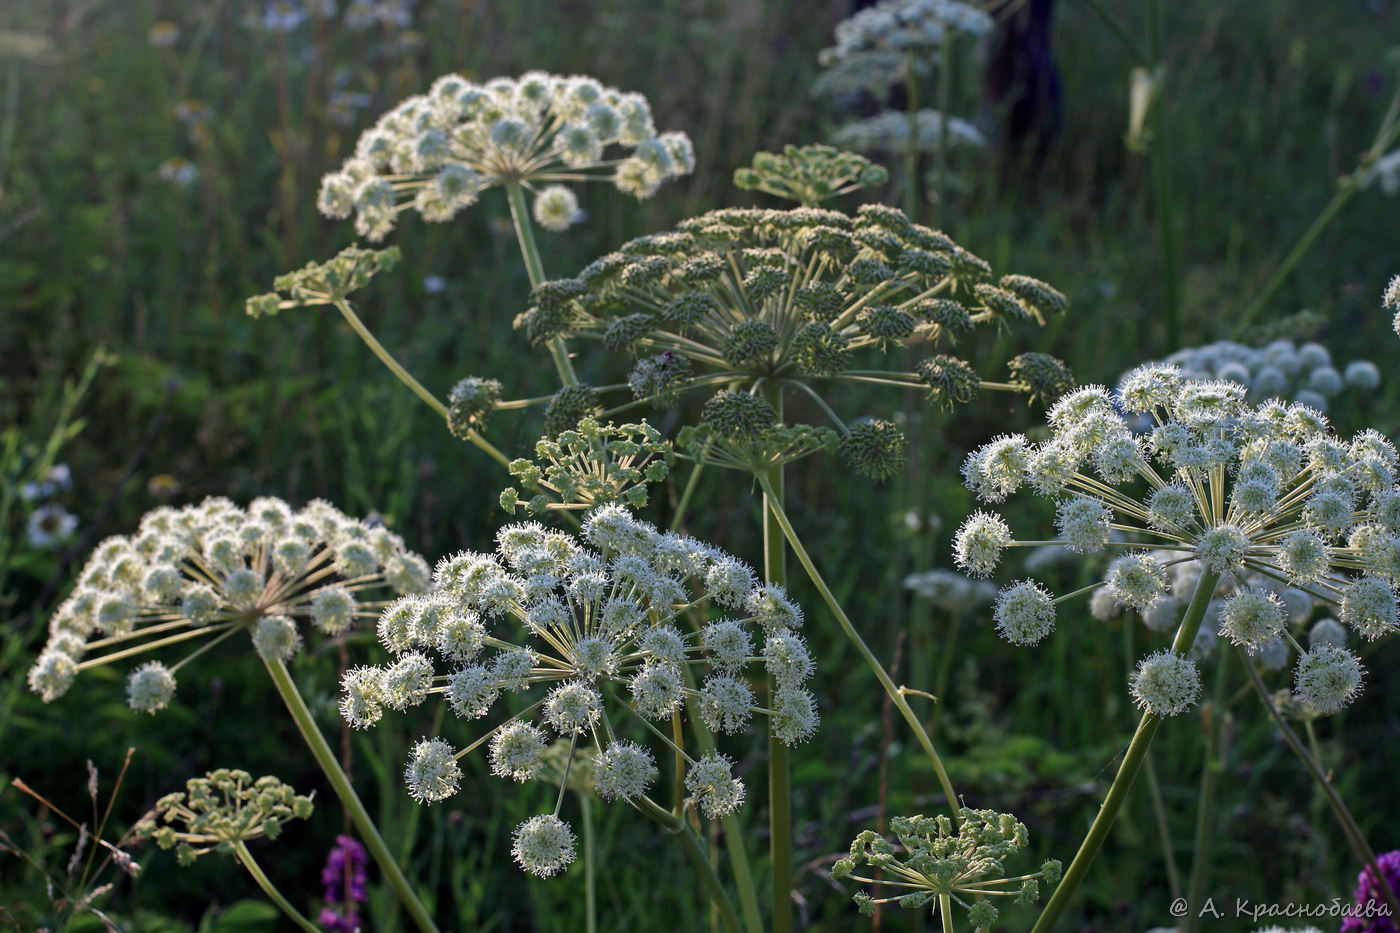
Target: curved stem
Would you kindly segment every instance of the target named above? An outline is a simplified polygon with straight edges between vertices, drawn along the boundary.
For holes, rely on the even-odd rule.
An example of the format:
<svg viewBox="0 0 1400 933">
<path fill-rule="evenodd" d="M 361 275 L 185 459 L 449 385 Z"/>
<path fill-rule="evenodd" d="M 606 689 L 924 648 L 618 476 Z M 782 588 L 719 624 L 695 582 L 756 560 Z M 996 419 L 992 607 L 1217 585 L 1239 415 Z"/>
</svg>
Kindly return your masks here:
<svg viewBox="0 0 1400 933">
<path fill-rule="evenodd" d="M 1338 794 L 1321 766 L 1286 722 L 1272 700 L 1258 673 L 1246 656 L 1244 665 L 1251 679 L 1252 686 L 1292 750 L 1306 768 L 1315 783 L 1326 798 L 1357 859 L 1368 866 L 1389 908 L 1391 917 L 1400 915 L 1400 906 L 1386 876 L 1378 867 L 1375 856 L 1359 826 Z"/>
<path fill-rule="evenodd" d="M 775 505 L 774 515 L 795 555 L 833 614 L 847 637 L 874 673 L 892 702 L 913 730 L 931 763 L 955 820 L 960 824 L 959 801 L 946 770 L 923 725 L 909 706 L 902 691 L 894 684 L 889 675 L 858 633 L 812 561 L 780 505 Z M 767 477 L 760 475 L 758 479 L 765 492 L 769 491 Z"/>
<path fill-rule="evenodd" d="M 1034 926 L 1032 933 L 1049 933 L 1082 882 L 1114 823 L 1128 795 L 1155 736 L 1162 717 L 1150 712 L 1144 712 L 1121 765 L 1095 819 L 1068 869 Z M 1183 657 L 1189 650 L 1201 623 L 1219 578 L 1219 573 L 1204 570 L 1173 641 L 1172 650 Z"/>
<path fill-rule="evenodd" d="M 661 807 L 647 797 L 641 796 L 629 799 L 640 811 L 660 824 L 679 840 L 703 881 L 726 929 L 732 933 L 745 933 L 727 893 L 710 863 L 708 855 L 682 818 Z"/>
<path fill-rule="evenodd" d="M 523 188 L 519 181 L 513 179 L 505 182 L 505 188 L 509 202 L 512 220 L 532 288 L 537 287 L 545 281 L 545 277 L 539 252 L 534 237 L 532 221 L 525 200 Z M 558 375 L 565 386 L 579 385 L 579 381 L 569 358 L 567 347 L 562 337 L 556 336 L 547 341 Z"/>
<path fill-rule="evenodd" d="M 791 801 L 789 748 L 774 734 L 770 719 L 769 750 L 770 852 L 772 865 L 773 933 L 788 933 L 792 928 Z M 763 520 L 765 581 L 784 587 L 787 582 L 783 531 L 775 517 L 784 509 L 783 468 L 777 464 L 760 477 L 764 495 L 764 511 Z M 782 421 L 782 387 L 771 383 L 764 386 L 764 396 Z M 771 676 L 769 682 L 770 698 L 775 687 Z"/>
<path fill-rule="evenodd" d="M 436 926 L 392 855 L 319 728 L 281 660 L 270 661 L 264 658 L 265 665 L 282 699 L 310 750 L 361 836 L 368 852 L 378 865 L 419 928 L 424 933 L 439 933 Z"/>
<path fill-rule="evenodd" d="M 240 862 L 255 880 L 266 896 L 300 928 L 308 933 L 321 933 L 318 927 L 314 925 L 295 909 L 285 898 L 258 865 L 241 839 L 232 843 L 233 851 Z"/>
<path fill-rule="evenodd" d="M 347 301 L 340 299 L 333 303 L 351 328 L 391 372 L 441 417 L 446 420 L 449 414 L 445 405 L 439 400 L 402 366 L 372 334 Z M 509 467 L 510 459 L 474 430 L 468 430 L 468 440 L 503 466 Z"/>
</svg>

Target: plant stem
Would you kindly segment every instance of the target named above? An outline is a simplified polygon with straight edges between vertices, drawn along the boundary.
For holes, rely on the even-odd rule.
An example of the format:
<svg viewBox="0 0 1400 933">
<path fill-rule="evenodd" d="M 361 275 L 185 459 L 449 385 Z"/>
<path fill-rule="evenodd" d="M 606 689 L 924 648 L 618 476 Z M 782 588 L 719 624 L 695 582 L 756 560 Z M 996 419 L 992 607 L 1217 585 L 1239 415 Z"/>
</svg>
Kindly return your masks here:
<svg viewBox="0 0 1400 933">
<path fill-rule="evenodd" d="M 833 614 L 847 637 L 874 673 L 891 701 L 914 731 L 919 742 L 931 762 L 956 823 L 960 823 L 959 801 L 946 770 L 923 725 L 910 708 L 901 689 L 894 684 L 889 675 L 858 633 L 812 561 L 780 505 L 774 504 L 774 515 L 795 555 Z M 768 492 L 768 482 L 766 476 L 759 476 L 760 485 Z"/>
<path fill-rule="evenodd" d="M 1144 712 L 1121 765 L 1095 819 L 1068 869 L 1035 924 L 1032 933 L 1049 933 L 1088 872 L 1130 791 L 1155 736 L 1161 717 L 1149 712 Z M 1172 650 L 1183 657 L 1191 647 L 1219 578 L 1218 573 L 1206 569 L 1202 574 L 1174 639 Z"/>
<path fill-rule="evenodd" d="M 409 388 L 441 417 L 446 421 L 449 413 L 445 405 L 439 400 L 402 366 L 372 334 L 347 301 L 339 299 L 334 304 L 352 329 L 386 366 Z M 469 429 L 468 440 L 503 466 L 509 467 L 510 459 L 474 430 Z"/>
<path fill-rule="evenodd" d="M 727 893 L 711 865 L 706 852 L 682 818 L 661 807 L 644 795 L 629 800 L 642 812 L 663 826 L 679 839 L 705 885 L 725 927 L 731 933 L 745 933 Z M 760 929 L 749 933 L 761 933 Z"/>
<path fill-rule="evenodd" d="M 593 827 L 591 795 L 579 792 L 579 797 L 582 815 L 581 822 L 581 832 L 584 844 L 585 892 L 586 926 L 587 933 L 597 933 L 596 874 L 595 844 Z"/>
<path fill-rule="evenodd" d="M 1211 701 L 1208 708 L 1210 715 L 1200 788 L 1191 872 L 1186 902 L 1188 906 L 1185 933 L 1196 933 L 1200 926 L 1200 911 L 1190 909 L 1202 902 L 1208 872 L 1213 839 L 1215 798 L 1220 776 L 1228 756 L 1229 732 L 1229 717 L 1225 705 L 1227 675 L 1231 653 L 1226 652 L 1220 657 Z"/>
<path fill-rule="evenodd" d="M 282 661 L 264 659 L 265 666 L 303 738 L 361 836 L 368 851 L 378 865 L 419 928 L 424 933 L 439 933 L 436 926 L 396 862 L 333 752 L 320 731 Z"/>
<path fill-rule="evenodd" d="M 295 909 L 285 898 L 258 865 L 242 840 L 237 840 L 232 845 L 235 855 L 270 900 L 279 908 L 299 927 L 308 933 L 321 933 L 318 927 L 314 925 Z"/>
<path fill-rule="evenodd" d="M 532 223 L 521 183 L 513 178 L 505 183 L 513 223 L 532 289 L 546 281 L 539 252 L 535 241 Z M 561 382 L 566 386 L 578 385 L 579 381 L 569 357 L 567 347 L 562 337 L 554 336 L 547 343 Z"/>
<path fill-rule="evenodd" d="M 1271 275 L 1264 285 L 1237 316 L 1234 333 L 1238 335 L 1261 310 L 1339 212 L 1359 190 L 1367 169 L 1400 134 L 1400 89 L 1396 90 L 1372 144 L 1360 158 L 1354 170 L 1342 180 L 1336 192 Z"/>
<path fill-rule="evenodd" d="M 774 734 L 770 720 L 769 743 L 770 852 L 772 865 L 773 933 L 789 933 L 792 927 L 791 812 L 790 767 L 788 747 Z M 783 470 L 779 464 L 760 477 L 764 495 L 763 531 L 764 537 L 764 572 L 766 581 L 785 587 L 787 582 L 783 531 L 775 517 L 784 507 L 784 487 Z M 765 383 L 763 394 L 781 421 L 783 409 L 781 387 Z M 770 698 L 775 688 L 773 678 L 769 676 Z"/>
<path fill-rule="evenodd" d="M 1338 823 L 1346 836 L 1355 857 L 1368 866 L 1390 910 L 1390 916 L 1400 916 L 1400 906 L 1385 874 L 1380 870 L 1374 853 L 1361 830 L 1319 763 L 1283 718 L 1249 659 L 1244 657 L 1244 665 L 1257 694 L 1292 750 L 1303 764 L 1331 807 Z"/>
</svg>

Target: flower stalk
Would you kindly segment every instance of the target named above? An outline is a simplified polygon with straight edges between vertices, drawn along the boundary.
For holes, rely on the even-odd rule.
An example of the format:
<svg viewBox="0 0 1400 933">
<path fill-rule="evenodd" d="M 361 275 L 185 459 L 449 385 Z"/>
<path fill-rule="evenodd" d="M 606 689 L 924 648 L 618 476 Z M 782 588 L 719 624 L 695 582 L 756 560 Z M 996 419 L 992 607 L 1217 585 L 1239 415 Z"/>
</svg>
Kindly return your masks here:
<svg viewBox="0 0 1400 933">
<path fill-rule="evenodd" d="M 1150 711 L 1144 711 L 1122 763 L 1091 827 L 1063 878 L 1035 924 L 1031 933 L 1049 933 L 1082 882 L 1114 823 L 1151 746 L 1162 717 Z M 1219 572 L 1204 570 L 1173 641 L 1172 652 L 1184 657 L 1190 649 L 1203 619 L 1219 578 Z"/>
<path fill-rule="evenodd" d="M 398 865 L 315 721 L 282 660 L 263 660 L 273 682 L 304 740 L 362 838 L 367 850 L 383 872 L 399 899 L 422 933 L 438 933 L 438 929 L 408 880 Z"/>
</svg>

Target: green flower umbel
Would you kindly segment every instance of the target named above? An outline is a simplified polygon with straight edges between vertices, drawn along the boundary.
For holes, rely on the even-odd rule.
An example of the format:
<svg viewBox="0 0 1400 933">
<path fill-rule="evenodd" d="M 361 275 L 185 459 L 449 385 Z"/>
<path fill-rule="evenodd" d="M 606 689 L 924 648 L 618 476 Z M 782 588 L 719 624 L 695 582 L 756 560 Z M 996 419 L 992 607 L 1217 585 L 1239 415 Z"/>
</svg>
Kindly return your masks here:
<svg viewBox="0 0 1400 933">
<path fill-rule="evenodd" d="M 945 929 L 952 929 L 950 911 L 953 903 L 967 912 L 969 922 L 976 928 L 990 928 L 1000 914 L 991 898 L 1013 897 L 1018 904 L 1032 904 L 1038 899 L 1041 881 L 1054 885 L 1062 875 L 1059 861 L 1046 861 L 1036 873 L 1006 877 L 1005 862 L 1025 847 L 1029 838 L 1025 826 L 1009 814 L 961 808 L 956 825 L 948 816 L 893 817 L 890 826 L 899 842 L 899 847 L 872 831 L 861 832 L 852 844 L 849 856 L 834 863 L 832 877 L 838 880 L 849 879 L 894 891 L 885 897 L 875 897 L 863 890 L 853 897 L 863 915 L 872 916 L 876 905 L 893 902 L 906 909 L 928 909 L 942 912 Z M 878 879 L 856 874 L 865 865 L 881 874 Z"/>
</svg>

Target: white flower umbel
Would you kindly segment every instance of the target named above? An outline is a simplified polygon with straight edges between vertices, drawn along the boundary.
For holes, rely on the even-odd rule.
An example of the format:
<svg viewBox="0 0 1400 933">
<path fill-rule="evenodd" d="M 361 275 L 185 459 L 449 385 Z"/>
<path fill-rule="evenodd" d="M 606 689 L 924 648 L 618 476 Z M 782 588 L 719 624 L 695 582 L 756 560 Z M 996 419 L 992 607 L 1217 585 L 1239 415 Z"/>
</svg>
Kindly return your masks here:
<svg viewBox="0 0 1400 933">
<path fill-rule="evenodd" d="M 529 72 L 517 78 L 495 78 L 480 85 L 453 73 L 439 78 L 426 94 L 409 97 L 383 116 L 360 137 L 352 157 L 322 180 L 317 207 L 329 218 L 355 217 L 356 231 L 373 242 L 382 239 L 393 229 L 401 212 L 414 209 L 428 222 L 445 222 L 476 201 L 482 189 L 503 185 L 544 186 L 534 211 L 541 224 L 552 231 L 566 227 L 578 216 L 576 197 L 558 184 L 596 180 L 610 181 L 622 192 L 641 198 L 649 197 L 666 181 L 692 172 L 695 158 L 689 138 L 683 132 L 656 133 L 648 102 L 642 95 L 605 87 L 592 78 Z"/>
<path fill-rule="evenodd" d="M 1051 434 L 1037 446 L 1020 437 L 1000 437 L 967 458 L 967 485 L 985 502 L 997 503 L 1023 484 L 1059 502 L 1055 541 L 1017 541 L 1000 515 L 981 510 L 965 521 L 954 542 L 957 566 L 979 578 L 991 575 L 1007 547 L 1061 545 L 1079 553 L 1125 548 L 1095 587 L 1094 616 L 1113 615 L 1113 603 L 1139 611 L 1154 630 L 1176 627 L 1167 615 L 1185 607 L 1203 573 L 1220 582 L 1204 617 L 1266 668 L 1296 652 L 1295 698 L 1310 711 L 1326 715 L 1349 704 L 1361 690 L 1361 665 L 1345 646 L 1347 630 L 1370 642 L 1399 629 L 1396 586 L 1400 584 L 1400 459 L 1390 438 L 1370 429 L 1347 441 L 1334 436 L 1323 413 L 1297 402 L 1248 405 L 1245 385 L 1226 381 L 1192 381 L 1174 366 L 1153 363 L 1129 373 L 1115 397 L 1098 385 L 1065 395 L 1049 412 Z M 1140 706 L 1162 715 L 1181 713 L 1196 702 L 1195 671 L 1186 669 L 1187 644 L 1144 661 L 1133 678 L 1133 692 Z M 1004 589 L 995 610 L 998 629 L 1014 644 L 1034 643 L 1050 631 L 1058 602 L 1032 580 Z M 1339 619 L 1307 650 L 1299 642 L 1314 606 L 1321 604 Z M 1050 458 L 1065 468 L 1057 485 L 1045 484 L 1037 467 Z M 1321 366 L 1327 351 L 1309 344 L 1298 354 Z M 1149 428 L 1134 434 L 1130 417 Z"/>
<path fill-rule="evenodd" d="M 225 499 L 210 498 L 196 506 L 157 509 L 143 517 L 137 535 L 110 537 L 100 544 L 79 576 L 77 587 L 51 617 L 49 641 L 29 674 L 29 686 L 47 702 L 65 694 L 79 671 L 202 639 L 203 644 L 176 664 L 148 661 L 131 675 L 127 694 L 133 709 L 154 713 L 168 705 L 175 691 L 175 674 L 186 662 L 240 631 L 247 631 L 258 653 L 269 660 L 285 660 L 299 651 L 303 640 L 299 622 L 332 636 L 345 632 L 357 618 L 373 618 L 385 604 L 364 598 L 380 587 L 413 594 L 428 586 L 429 566 L 390 531 L 348 517 L 322 500 L 296 511 L 274 498 L 255 499 L 245 510 Z"/>
<path fill-rule="evenodd" d="M 580 744 L 593 746 L 595 788 L 605 800 L 637 800 L 658 776 L 657 759 L 677 762 L 698 808 L 715 819 L 739 807 L 745 790 L 722 755 L 689 751 L 683 734 L 671 731 L 686 721 L 726 734 L 745 729 L 755 715 L 771 717 L 773 734 L 789 745 L 804 741 L 817 730 L 816 702 L 805 684 L 814 672 L 810 654 L 798 633 L 802 614 L 777 585 L 757 585 L 753 571 L 740 561 L 692 538 L 659 531 L 615 502 L 590 511 L 578 538 L 529 521 L 502 527 L 494 554 L 461 553 L 439 562 L 430 594 L 400 599 L 383 609 L 379 640 L 398 660 L 346 673 L 341 710 L 355 728 L 437 697 L 461 720 L 496 719 L 464 748 L 440 737 L 421 742 L 407 768 L 410 791 L 419 801 L 437 801 L 456 790 L 457 760 L 488 742 L 492 774 L 523 783 L 544 776 L 546 742 L 557 737 L 569 741 L 568 769 Z M 572 858 L 572 834 L 556 812 L 531 819 L 517 829 L 515 855 L 522 868 L 544 877 L 563 870 Z M 620 731 L 630 718 L 636 738 L 651 735 L 662 743 L 659 757 Z M 748 683 L 771 674 L 776 687 L 761 705 Z"/>
</svg>

